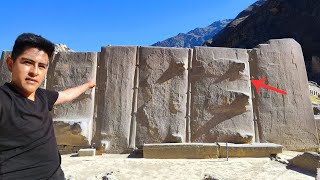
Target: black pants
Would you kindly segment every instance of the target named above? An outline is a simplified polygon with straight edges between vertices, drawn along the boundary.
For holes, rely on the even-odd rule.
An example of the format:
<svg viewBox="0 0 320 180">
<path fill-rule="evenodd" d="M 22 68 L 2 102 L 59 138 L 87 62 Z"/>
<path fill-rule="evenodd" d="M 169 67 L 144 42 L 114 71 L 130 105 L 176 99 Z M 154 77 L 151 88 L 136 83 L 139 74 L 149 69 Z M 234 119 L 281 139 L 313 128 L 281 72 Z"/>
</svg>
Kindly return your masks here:
<svg viewBox="0 0 320 180">
<path fill-rule="evenodd" d="M 51 180 L 65 180 L 65 178 L 63 170 L 62 170 L 60 166 L 55 173 L 48 179 Z"/>
</svg>

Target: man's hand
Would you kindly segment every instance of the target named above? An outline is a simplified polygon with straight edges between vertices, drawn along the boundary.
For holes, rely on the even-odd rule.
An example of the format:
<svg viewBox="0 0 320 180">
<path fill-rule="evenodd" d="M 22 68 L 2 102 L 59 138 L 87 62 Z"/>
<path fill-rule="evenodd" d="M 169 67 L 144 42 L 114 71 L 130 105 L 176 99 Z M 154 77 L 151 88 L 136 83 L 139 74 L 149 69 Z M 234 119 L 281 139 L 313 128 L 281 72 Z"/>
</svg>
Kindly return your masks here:
<svg viewBox="0 0 320 180">
<path fill-rule="evenodd" d="M 88 84 L 88 88 L 91 89 L 95 87 L 96 85 L 97 84 L 91 81 L 90 81 L 86 84 Z"/>
<path fill-rule="evenodd" d="M 90 81 L 86 83 L 76 87 L 64 90 L 65 91 L 60 91 L 59 94 L 58 98 L 54 105 L 61 104 L 67 102 L 69 102 L 75 99 L 79 96 L 86 91 L 95 87 L 96 85 L 96 83 Z"/>
</svg>

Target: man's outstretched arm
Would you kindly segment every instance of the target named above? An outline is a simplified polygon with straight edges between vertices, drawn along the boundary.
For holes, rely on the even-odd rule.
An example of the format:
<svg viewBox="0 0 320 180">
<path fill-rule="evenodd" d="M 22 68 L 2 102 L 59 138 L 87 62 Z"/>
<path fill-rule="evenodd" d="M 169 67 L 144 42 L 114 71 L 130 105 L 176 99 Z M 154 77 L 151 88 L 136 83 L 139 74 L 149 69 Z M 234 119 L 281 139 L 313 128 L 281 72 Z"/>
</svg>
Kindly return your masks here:
<svg viewBox="0 0 320 180">
<path fill-rule="evenodd" d="M 93 82 L 88 82 L 79 86 L 67 89 L 63 91 L 59 91 L 59 95 L 57 100 L 54 105 L 65 103 L 65 102 L 69 102 L 73 100 L 79 96 L 87 90 L 94 88 L 97 85 Z"/>
</svg>

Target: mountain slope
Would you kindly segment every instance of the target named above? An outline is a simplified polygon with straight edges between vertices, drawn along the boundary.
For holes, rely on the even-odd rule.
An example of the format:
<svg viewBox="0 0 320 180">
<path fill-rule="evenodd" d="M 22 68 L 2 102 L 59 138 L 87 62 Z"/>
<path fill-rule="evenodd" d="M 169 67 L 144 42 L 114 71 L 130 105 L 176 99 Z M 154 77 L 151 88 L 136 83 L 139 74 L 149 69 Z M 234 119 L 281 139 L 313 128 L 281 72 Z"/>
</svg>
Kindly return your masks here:
<svg viewBox="0 0 320 180">
<path fill-rule="evenodd" d="M 227 31 L 227 27 L 214 37 L 211 41 L 206 43 L 207 46 L 229 47 L 246 48 L 252 48 L 271 39 L 288 38 L 294 38 L 302 47 L 308 74 L 308 79 L 315 82 L 320 83 L 320 32 L 320 0 L 268 0 L 254 12 L 232 28 Z"/>
<path fill-rule="evenodd" d="M 268 0 L 258 0 L 258 1 L 251 5 L 247 8 L 238 14 L 236 18 L 222 30 L 210 39 L 205 42 L 204 45 L 207 46 L 212 46 L 211 44 L 214 38 L 214 41 L 218 41 L 217 38 L 221 38 L 222 39 L 221 42 L 225 36 L 230 33 L 242 22 L 248 17 L 253 14 L 257 12 L 257 10 Z"/>
<path fill-rule="evenodd" d="M 185 34 L 186 33 L 179 33 L 178 35 L 156 43 L 151 46 L 170 47 L 185 47 L 187 48 L 195 46 L 200 46 L 207 40 L 213 36 L 226 26 L 227 24 L 231 22 L 231 19 L 227 19 L 225 20 L 217 21 L 206 27 L 202 28 L 197 28 Z"/>
</svg>

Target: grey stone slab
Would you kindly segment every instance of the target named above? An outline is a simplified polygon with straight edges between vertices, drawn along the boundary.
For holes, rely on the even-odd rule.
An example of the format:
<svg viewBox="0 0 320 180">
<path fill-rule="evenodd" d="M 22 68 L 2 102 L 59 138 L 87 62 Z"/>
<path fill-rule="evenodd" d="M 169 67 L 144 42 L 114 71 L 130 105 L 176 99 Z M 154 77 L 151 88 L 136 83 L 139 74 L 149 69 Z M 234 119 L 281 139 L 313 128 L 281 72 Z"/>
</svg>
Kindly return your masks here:
<svg viewBox="0 0 320 180">
<path fill-rule="evenodd" d="M 219 154 L 218 148 L 219 150 L 219 148 L 217 144 L 209 143 L 163 143 L 159 144 L 144 144 L 143 147 L 143 156 L 144 158 L 155 159 L 199 159 L 218 158 Z"/>
<path fill-rule="evenodd" d="M 224 143 L 218 143 L 219 149 L 219 157 L 224 158 L 228 156 L 229 157 L 270 157 L 271 155 L 275 155 L 281 153 L 282 153 L 283 146 L 281 145 L 276 144 L 272 143 L 258 143 L 244 144 Z"/>
<path fill-rule="evenodd" d="M 189 49 L 174 48 L 139 47 L 139 88 L 138 99 L 136 145 L 140 146 L 146 143 L 184 142 L 185 142 L 186 128 L 186 109 L 188 80 L 188 70 L 187 72 L 189 53 Z"/>
<path fill-rule="evenodd" d="M 192 142 L 207 142 L 205 143 L 220 142 L 247 143 L 254 141 L 254 127 L 252 109 L 250 78 L 248 59 L 249 57 L 246 50 L 242 49 L 221 48 L 195 47 L 193 52 L 192 67 L 190 75 L 191 85 L 191 138 Z"/>
<path fill-rule="evenodd" d="M 11 73 L 8 69 L 7 66 L 6 59 L 11 56 L 11 51 L 3 51 L 1 56 L 0 65 L 0 85 L 2 85 L 7 82 L 11 82 Z"/>
<path fill-rule="evenodd" d="M 314 150 L 318 149 L 318 137 L 311 104 L 306 70 L 301 46 L 294 39 L 283 39 L 279 40 L 269 40 L 266 44 L 262 44 L 250 51 L 250 70 L 253 79 L 259 79 L 266 78 L 265 84 L 266 84 L 288 92 L 284 95 L 262 88 L 259 94 L 254 88 L 254 96 L 253 101 L 254 109 L 254 113 L 258 123 L 260 142 L 270 142 L 283 145 L 285 149 L 292 150 Z"/>
<path fill-rule="evenodd" d="M 60 52 L 54 56 L 54 57 L 49 63 L 49 67 L 47 75 L 47 81 L 46 85 L 48 90 L 49 89 L 58 91 L 62 91 L 66 89 L 80 85 L 89 81 L 95 81 L 96 76 L 97 60 L 97 53 L 89 52 Z M 70 125 L 69 130 L 76 124 L 81 127 L 78 130 L 82 132 L 79 136 L 83 136 L 84 143 L 91 143 L 92 136 L 94 108 L 95 90 L 88 90 L 76 99 L 69 103 L 65 103 L 61 105 L 54 106 L 52 113 L 54 121 L 61 121 Z M 66 136 L 65 141 L 68 139 L 67 135 L 69 134 L 62 130 L 61 131 L 62 134 L 55 134 L 59 137 L 63 139 L 63 136 Z M 65 143 L 69 143 L 69 145 L 79 145 L 80 142 L 74 142 L 63 142 Z M 62 128 L 66 128 L 63 125 Z M 77 138 L 81 140 L 81 137 Z"/>
<path fill-rule="evenodd" d="M 80 157 L 87 156 L 95 156 L 96 154 L 96 149 L 80 149 L 78 152 L 78 156 Z"/>
<path fill-rule="evenodd" d="M 98 65 L 97 78 L 97 99 L 96 103 L 97 113 L 97 120 L 94 141 L 104 147 L 107 153 L 121 153 L 125 152 L 129 145 L 129 139 L 131 118 L 134 81 L 136 62 L 136 55 L 137 47 L 133 46 L 110 46 L 102 48 Z"/>
</svg>

